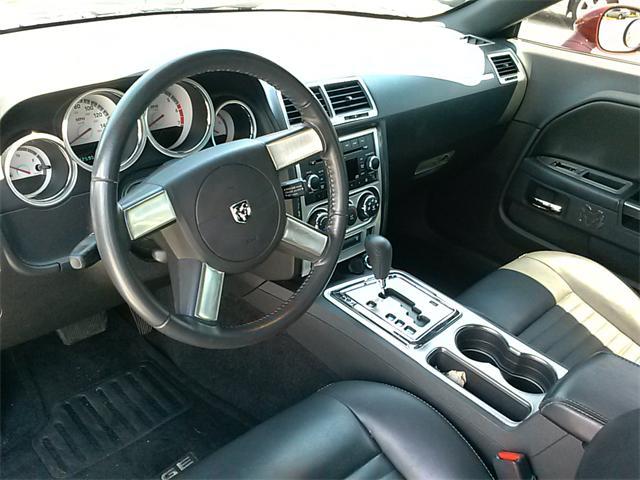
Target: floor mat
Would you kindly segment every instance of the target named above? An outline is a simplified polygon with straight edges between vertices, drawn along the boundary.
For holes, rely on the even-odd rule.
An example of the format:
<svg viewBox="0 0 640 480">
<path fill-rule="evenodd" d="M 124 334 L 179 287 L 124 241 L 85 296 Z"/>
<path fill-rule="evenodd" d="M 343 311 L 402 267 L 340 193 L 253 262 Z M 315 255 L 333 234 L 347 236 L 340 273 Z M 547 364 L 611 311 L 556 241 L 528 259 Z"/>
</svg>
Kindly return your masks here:
<svg viewBox="0 0 640 480">
<path fill-rule="evenodd" d="M 134 442 L 188 409 L 191 403 L 180 391 L 168 374 L 155 364 L 148 362 L 77 395 L 54 407 L 47 425 L 33 441 L 34 448 L 50 473 L 55 478 L 64 478 L 79 472 Z"/>
<path fill-rule="evenodd" d="M 2 450 L 0 454 L 0 479 L 83 478 L 88 479 L 125 478 L 158 478 L 165 469 L 187 454 L 202 458 L 234 439 L 254 425 L 256 421 L 232 405 L 199 386 L 190 372 L 181 370 L 154 348 L 123 318 L 110 318 L 108 331 L 71 346 L 64 346 L 54 333 L 2 353 L 3 359 L 15 358 L 16 362 L 2 361 L 3 386 L 18 394 L 19 383 L 10 379 L 27 378 L 38 394 L 31 397 L 38 406 L 26 403 L 22 393 L 10 403 L 2 402 L 3 425 L 22 425 L 26 428 L 11 428 L 2 432 Z M 30 417 L 37 409 L 42 412 L 41 421 L 31 421 Z"/>
</svg>

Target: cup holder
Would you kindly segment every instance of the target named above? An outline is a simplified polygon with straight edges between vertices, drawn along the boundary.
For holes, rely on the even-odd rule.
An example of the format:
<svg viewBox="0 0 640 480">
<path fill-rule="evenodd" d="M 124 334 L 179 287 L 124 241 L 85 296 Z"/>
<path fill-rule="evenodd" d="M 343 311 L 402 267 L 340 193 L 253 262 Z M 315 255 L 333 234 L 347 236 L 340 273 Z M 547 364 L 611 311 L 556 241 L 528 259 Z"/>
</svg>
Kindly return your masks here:
<svg viewBox="0 0 640 480">
<path fill-rule="evenodd" d="M 512 386 L 521 391 L 533 394 L 544 394 L 557 382 L 557 376 L 553 368 L 540 359 L 530 354 L 517 352 L 510 348 L 504 337 L 497 332 L 482 326 L 475 325 L 462 328 L 456 335 L 456 345 L 461 353 L 473 360 L 491 364 L 500 370 L 505 380 Z"/>
</svg>

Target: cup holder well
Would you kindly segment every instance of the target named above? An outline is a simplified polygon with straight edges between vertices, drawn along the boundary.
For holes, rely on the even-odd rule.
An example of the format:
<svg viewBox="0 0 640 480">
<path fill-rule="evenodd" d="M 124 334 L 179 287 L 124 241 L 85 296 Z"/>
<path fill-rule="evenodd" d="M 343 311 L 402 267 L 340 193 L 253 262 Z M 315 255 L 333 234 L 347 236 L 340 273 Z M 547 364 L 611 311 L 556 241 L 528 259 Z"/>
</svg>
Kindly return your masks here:
<svg viewBox="0 0 640 480">
<path fill-rule="evenodd" d="M 557 376 L 553 368 L 541 359 L 531 354 L 514 351 L 500 333 L 484 326 L 472 325 L 461 328 L 456 335 L 455 342 L 460 352 L 471 360 L 490 364 L 499 369 L 505 380 L 516 389 L 531 394 L 544 394 L 557 382 Z"/>
<path fill-rule="evenodd" d="M 427 357 L 427 362 L 433 367 L 444 375 L 451 370 L 464 371 L 466 374 L 466 382 L 462 388 L 466 390 L 485 403 L 502 414 L 509 419 L 515 422 L 521 422 L 531 414 L 531 406 L 509 394 L 502 388 L 489 381 L 479 372 L 473 367 L 444 348 L 437 348 Z"/>
</svg>

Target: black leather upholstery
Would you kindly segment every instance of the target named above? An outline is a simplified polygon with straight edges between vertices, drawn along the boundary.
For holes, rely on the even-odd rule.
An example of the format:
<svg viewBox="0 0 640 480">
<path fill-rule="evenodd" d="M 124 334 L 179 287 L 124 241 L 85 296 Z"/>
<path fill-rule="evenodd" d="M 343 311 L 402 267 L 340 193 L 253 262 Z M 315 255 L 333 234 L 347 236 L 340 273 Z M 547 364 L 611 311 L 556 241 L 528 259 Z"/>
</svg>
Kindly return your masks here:
<svg viewBox="0 0 640 480">
<path fill-rule="evenodd" d="M 640 362 L 640 298 L 612 273 L 589 259 L 562 252 L 532 252 L 524 255 L 487 276 L 458 297 L 458 301 L 518 337 L 525 343 L 566 367 L 571 368 L 599 351 L 610 351 L 634 362 Z"/>
<path fill-rule="evenodd" d="M 408 393 L 395 387 L 369 382 L 352 381 L 335 384 L 325 388 L 304 401 L 262 424 L 184 472 L 183 478 L 242 478 L 279 479 L 344 478 L 357 479 L 434 478 L 491 478 L 491 474 L 469 444 L 446 419 L 428 404 Z"/>
<path fill-rule="evenodd" d="M 590 442 L 607 422 L 629 411 L 640 408 L 640 366 L 612 354 L 602 352 L 575 367 L 547 393 L 540 406 L 540 410 L 543 415 L 580 440 Z"/>
<path fill-rule="evenodd" d="M 633 410 L 622 415 L 611 421 L 596 435 L 591 443 L 586 447 L 584 455 L 576 475 L 577 480 L 598 479 L 630 479 L 637 480 L 640 476 L 640 437 L 639 433 L 640 419 L 640 410 Z"/>
</svg>

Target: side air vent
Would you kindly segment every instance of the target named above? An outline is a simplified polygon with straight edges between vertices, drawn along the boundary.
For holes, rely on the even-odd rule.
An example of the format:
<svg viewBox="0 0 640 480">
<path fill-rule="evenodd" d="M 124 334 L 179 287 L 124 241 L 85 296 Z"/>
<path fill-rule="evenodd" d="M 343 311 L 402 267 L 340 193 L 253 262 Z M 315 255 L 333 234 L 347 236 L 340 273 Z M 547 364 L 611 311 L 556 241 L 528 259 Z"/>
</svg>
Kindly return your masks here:
<svg viewBox="0 0 640 480">
<path fill-rule="evenodd" d="M 512 82 L 517 81 L 520 70 L 512 54 L 510 53 L 497 53 L 499 54 L 490 55 L 489 58 L 501 84 L 506 84 Z"/>
<path fill-rule="evenodd" d="M 336 115 L 341 116 L 357 111 L 364 110 L 369 110 L 373 107 L 361 83 L 357 80 L 343 82 L 325 85 L 325 89 L 327 93 L 330 103 Z"/>
<path fill-rule="evenodd" d="M 302 122 L 301 114 L 295 107 L 289 98 L 283 95 L 283 101 L 285 108 L 288 120 L 290 125 L 294 125 L 298 124 Z M 321 90 L 320 86 L 311 86 L 310 89 L 317 99 L 329 117 L 332 117 L 329 109 L 324 95 Z"/>
<path fill-rule="evenodd" d="M 493 44 L 494 43 L 486 39 L 472 35 L 466 35 L 462 37 L 462 40 L 469 44 L 479 46 L 485 46 Z"/>
</svg>

